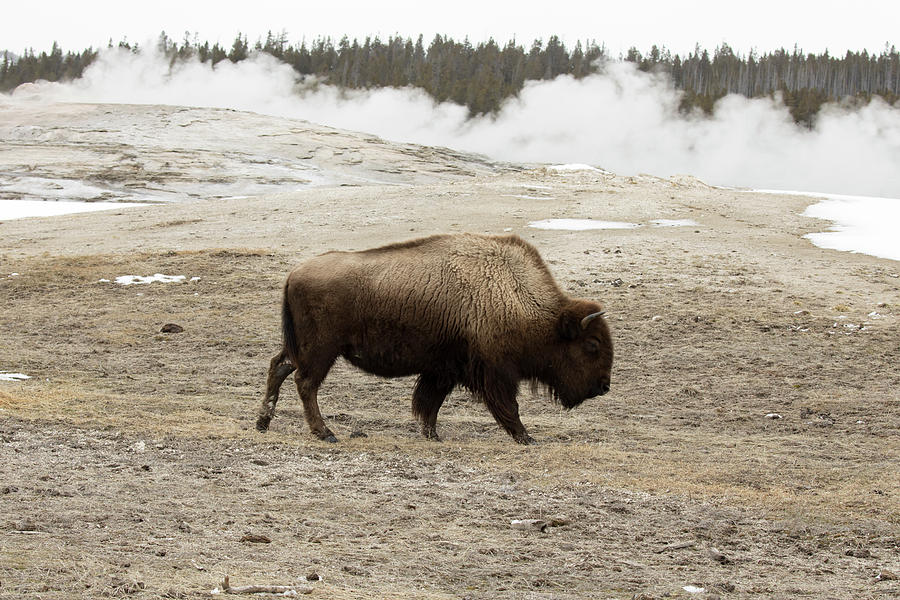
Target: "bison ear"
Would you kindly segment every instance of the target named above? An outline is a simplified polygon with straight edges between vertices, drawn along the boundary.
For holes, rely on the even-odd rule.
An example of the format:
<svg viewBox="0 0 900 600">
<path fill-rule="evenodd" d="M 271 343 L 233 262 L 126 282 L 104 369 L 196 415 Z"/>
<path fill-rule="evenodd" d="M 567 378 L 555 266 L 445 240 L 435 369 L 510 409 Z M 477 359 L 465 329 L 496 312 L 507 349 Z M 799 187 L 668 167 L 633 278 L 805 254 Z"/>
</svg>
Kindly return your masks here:
<svg viewBox="0 0 900 600">
<path fill-rule="evenodd" d="M 572 341 L 578 338 L 581 332 L 580 318 L 568 312 L 563 312 L 559 319 L 557 326 L 558 333 L 563 340 Z"/>
</svg>

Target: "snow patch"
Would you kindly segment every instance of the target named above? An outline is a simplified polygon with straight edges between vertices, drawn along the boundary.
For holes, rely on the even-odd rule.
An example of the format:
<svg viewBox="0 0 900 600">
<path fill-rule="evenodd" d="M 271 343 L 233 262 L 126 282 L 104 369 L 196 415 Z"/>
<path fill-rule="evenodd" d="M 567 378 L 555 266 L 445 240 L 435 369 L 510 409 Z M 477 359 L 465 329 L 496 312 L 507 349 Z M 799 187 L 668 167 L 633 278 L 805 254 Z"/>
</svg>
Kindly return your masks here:
<svg viewBox="0 0 900 600">
<path fill-rule="evenodd" d="M 656 227 L 675 227 L 698 226 L 698 223 L 689 219 L 655 219 L 650 222 Z"/>
<path fill-rule="evenodd" d="M 640 224 L 635 223 L 608 221 L 602 221 L 590 219 L 546 219 L 544 220 L 530 222 L 528 226 L 534 228 L 548 230 L 560 230 L 579 231 L 605 229 L 631 229 L 640 227 Z"/>
<path fill-rule="evenodd" d="M 5 372 L 0 372 L 0 381 L 21 381 L 25 380 L 30 379 L 30 376 L 21 373 Z"/>
<path fill-rule="evenodd" d="M 586 164 L 575 163 L 571 164 L 567 164 L 551 165 L 546 168 L 549 170 L 559 172 L 582 172 L 586 171 L 591 172 L 603 172 L 602 170 Z"/>
<path fill-rule="evenodd" d="M 0 221 L 11 220 L 32 217 L 43 217 L 117 209 L 129 207 L 147 206 L 143 203 L 93 202 L 64 201 L 22 200 L 0 200 Z"/>
<path fill-rule="evenodd" d="M 183 275 L 166 275 L 158 273 L 151 276 L 144 276 L 130 275 L 120 276 L 115 279 L 115 283 L 121 285 L 144 284 L 148 284 L 156 282 L 163 283 L 173 283 L 182 282 L 187 278 Z"/>
<path fill-rule="evenodd" d="M 682 589 L 690 594 L 700 594 L 705 592 L 705 588 L 692 585 L 685 585 Z"/>
</svg>

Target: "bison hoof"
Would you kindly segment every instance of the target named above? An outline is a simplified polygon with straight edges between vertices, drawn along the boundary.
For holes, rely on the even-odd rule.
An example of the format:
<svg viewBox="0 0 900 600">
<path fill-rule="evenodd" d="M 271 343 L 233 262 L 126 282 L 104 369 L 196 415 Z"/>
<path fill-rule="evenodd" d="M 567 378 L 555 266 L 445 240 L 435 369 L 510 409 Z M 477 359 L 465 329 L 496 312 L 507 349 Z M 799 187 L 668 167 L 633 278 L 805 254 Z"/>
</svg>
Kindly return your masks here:
<svg viewBox="0 0 900 600">
<path fill-rule="evenodd" d="M 526 433 L 522 433 L 514 436 L 514 440 L 518 443 L 524 445 L 532 445 L 536 443 L 536 440 Z"/>
<path fill-rule="evenodd" d="M 421 432 L 424 438 L 438 442 L 442 441 L 435 429 L 426 429 Z"/>
<path fill-rule="evenodd" d="M 334 434 L 329 431 L 325 433 L 321 434 L 317 434 L 317 437 L 322 441 L 330 443 L 336 443 L 339 441 Z"/>
<path fill-rule="evenodd" d="M 268 430 L 271 419 L 270 417 L 260 416 L 256 423 L 256 427 L 257 431 L 265 433 Z"/>
</svg>

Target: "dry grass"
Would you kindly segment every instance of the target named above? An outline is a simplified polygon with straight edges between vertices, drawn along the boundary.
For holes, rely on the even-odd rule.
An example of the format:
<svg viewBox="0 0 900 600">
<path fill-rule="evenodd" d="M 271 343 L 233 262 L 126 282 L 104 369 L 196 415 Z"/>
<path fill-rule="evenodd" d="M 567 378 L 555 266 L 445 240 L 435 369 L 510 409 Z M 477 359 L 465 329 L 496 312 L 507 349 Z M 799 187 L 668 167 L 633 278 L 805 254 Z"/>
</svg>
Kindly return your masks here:
<svg viewBox="0 0 900 600">
<path fill-rule="evenodd" d="M 263 437 L 251 429 L 268 359 L 277 344 L 277 291 L 290 260 L 258 249 L 32 259 L 17 269 L 26 274 L 0 287 L 8 307 L 1 355 L 18 357 L 15 367 L 36 377 L 0 391 L 7 454 L 4 480 L 17 489 L 7 496 L 32 507 L 27 514 L 11 508 L 0 517 L 10 531 L 29 518 L 37 533 L 8 534 L 11 544 L 1 554 L 4 586 L 42 597 L 204 597 L 226 572 L 234 583 L 291 584 L 313 571 L 323 574 L 313 594 L 333 598 L 566 597 L 627 596 L 637 590 L 672 590 L 669 580 L 710 586 L 740 581 L 739 596 L 815 589 L 815 577 L 847 577 L 856 590 L 869 585 L 862 559 L 843 557 L 848 548 L 866 548 L 879 558 L 869 568 L 893 564 L 890 532 L 900 527 L 896 398 L 871 375 L 816 367 L 816 356 L 837 351 L 876 370 L 887 368 L 892 341 L 876 331 L 864 339 L 845 336 L 836 347 L 827 331 L 793 344 L 793 311 L 754 310 L 756 286 L 725 295 L 697 285 L 688 290 L 639 288 L 638 312 L 614 321 L 619 359 L 615 395 L 568 412 L 524 392 L 523 419 L 542 444 L 526 449 L 510 443 L 482 409 L 457 392 L 448 402 L 439 421 L 444 443 L 420 440 L 408 412 L 411 381 L 380 381 L 339 364 L 323 392 L 322 406 L 342 442 L 332 447 L 309 438 L 292 386 L 287 383 L 272 431 Z M 197 283 L 123 287 L 97 283 L 100 278 L 156 272 L 202 276 Z M 536 536 L 508 528 L 513 518 L 561 519 L 567 524 Z M 704 548 L 715 545 L 734 560 L 729 567 L 710 567 Z M 781 572 L 787 583 L 773 589 L 759 562 Z M 252 531 L 274 539 L 258 548 L 238 541 Z M 832 319 L 811 315 L 804 325 L 826 331 Z M 159 334 L 165 321 L 184 325 L 184 334 Z M 616 288 L 593 291 L 623 307 Z M 681 295 L 707 307 L 700 315 L 680 300 Z M 659 550 L 684 539 L 694 543 L 682 551 Z M 785 413 L 780 420 L 764 418 L 771 409 Z M 834 574 L 821 575 L 826 556 Z M 688 345 L 673 355 L 675 341 Z M 649 318 L 665 312 L 664 324 Z M 349 439 L 359 429 L 368 437 Z"/>
</svg>

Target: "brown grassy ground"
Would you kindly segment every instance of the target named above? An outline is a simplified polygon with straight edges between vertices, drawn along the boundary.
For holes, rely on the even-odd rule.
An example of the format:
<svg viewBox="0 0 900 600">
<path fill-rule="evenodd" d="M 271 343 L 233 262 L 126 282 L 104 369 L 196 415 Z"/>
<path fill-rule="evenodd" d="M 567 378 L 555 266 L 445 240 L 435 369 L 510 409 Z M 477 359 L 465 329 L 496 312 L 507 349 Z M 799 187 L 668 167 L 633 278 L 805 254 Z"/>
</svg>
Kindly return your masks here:
<svg viewBox="0 0 900 600">
<path fill-rule="evenodd" d="M 694 182 L 553 173 L 537 170 L 440 184 L 327 189 L 239 200 L 220 200 L 0 224 L 0 370 L 27 372 L 33 379 L 0 385 L 0 598 L 202 598 L 228 574 L 233 584 L 297 584 L 314 572 L 313 598 L 653 598 L 692 596 L 683 586 L 704 587 L 703 598 L 895 598 L 900 596 L 900 555 L 900 409 L 897 262 L 816 249 L 799 236 L 822 225 L 799 216 L 805 201 L 712 189 Z M 433 231 L 502 231 L 508 227 L 536 243 L 565 289 L 606 303 L 617 349 L 612 393 L 568 413 L 523 389 L 523 421 L 540 444 L 524 448 L 511 443 L 480 406 L 456 392 L 440 413 L 441 444 L 419 439 L 409 412 L 411 380 L 380 380 L 338 364 L 320 394 L 322 410 L 341 442 L 330 446 L 308 436 L 296 395 L 286 382 L 273 428 L 265 436 L 252 429 L 269 359 L 277 351 L 279 289 L 291 264 L 327 249 L 365 247 Z M 698 226 L 573 233 L 528 229 L 529 220 L 563 216 L 642 222 L 657 218 L 694 218 Z M 98 280 L 157 273 L 201 277 L 186 283 L 119 286 Z M 554 524 L 543 532 L 513 529 L 511 519 L 543 519 Z M 185 327 L 179 335 L 158 332 L 170 321 Z M 252 533 L 272 543 L 241 541 Z"/>
</svg>

